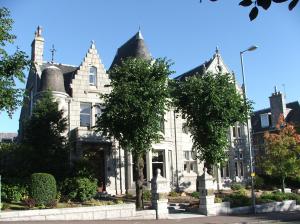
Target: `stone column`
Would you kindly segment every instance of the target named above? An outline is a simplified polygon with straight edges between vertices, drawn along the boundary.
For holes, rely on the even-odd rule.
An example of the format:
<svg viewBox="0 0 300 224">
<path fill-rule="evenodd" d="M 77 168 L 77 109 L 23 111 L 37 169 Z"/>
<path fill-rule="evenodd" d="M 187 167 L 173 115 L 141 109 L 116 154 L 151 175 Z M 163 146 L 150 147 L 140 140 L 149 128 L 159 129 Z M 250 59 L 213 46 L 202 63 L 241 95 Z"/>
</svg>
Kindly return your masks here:
<svg viewBox="0 0 300 224">
<path fill-rule="evenodd" d="M 208 215 L 216 215 L 216 213 L 214 201 L 215 196 L 214 195 L 214 188 L 213 177 L 207 173 L 207 168 L 204 168 L 204 172 L 203 175 L 197 177 L 198 187 L 199 192 L 200 194 L 199 199 L 200 197 L 199 206 L 199 211 L 201 214 Z"/>
<path fill-rule="evenodd" d="M 167 196 L 170 191 L 169 181 L 165 178 L 161 176 L 161 170 L 157 168 L 156 174 L 157 175 L 153 177 L 151 181 L 151 189 L 152 197 L 151 201 L 152 205 L 152 208 L 156 209 L 157 213 L 157 218 L 167 218 L 168 214 L 168 201 Z"/>
</svg>

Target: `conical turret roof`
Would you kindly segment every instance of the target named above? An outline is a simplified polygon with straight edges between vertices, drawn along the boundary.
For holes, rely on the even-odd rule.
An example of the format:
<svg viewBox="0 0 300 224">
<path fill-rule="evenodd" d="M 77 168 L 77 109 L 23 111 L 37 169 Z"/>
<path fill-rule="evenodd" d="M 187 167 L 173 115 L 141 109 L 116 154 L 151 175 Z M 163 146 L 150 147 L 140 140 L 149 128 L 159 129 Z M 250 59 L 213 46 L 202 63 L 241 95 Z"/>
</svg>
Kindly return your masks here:
<svg viewBox="0 0 300 224">
<path fill-rule="evenodd" d="M 144 59 L 149 60 L 151 59 L 151 55 L 145 43 L 144 39 L 140 30 L 137 33 L 125 43 L 119 48 L 113 61 L 110 67 L 110 70 L 114 65 L 118 64 L 118 66 L 121 62 L 121 60 L 129 57 L 140 58 Z"/>
</svg>

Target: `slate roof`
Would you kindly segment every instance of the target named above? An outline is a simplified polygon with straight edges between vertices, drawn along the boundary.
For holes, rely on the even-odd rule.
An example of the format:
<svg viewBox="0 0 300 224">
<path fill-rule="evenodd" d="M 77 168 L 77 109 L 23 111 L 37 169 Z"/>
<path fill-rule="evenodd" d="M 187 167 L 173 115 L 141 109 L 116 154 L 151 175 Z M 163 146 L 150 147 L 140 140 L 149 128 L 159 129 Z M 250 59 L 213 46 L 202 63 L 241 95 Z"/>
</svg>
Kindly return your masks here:
<svg viewBox="0 0 300 224">
<path fill-rule="evenodd" d="M 213 58 L 208 61 L 207 61 L 200 65 L 184 73 L 183 74 L 176 77 L 174 78 L 177 80 L 183 80 L 184 78 L 192 76 L 196 74 L 200 75 L 200 76 L 204 74 L 205 71 L 210 65 L 213 60 Z"/>
<path fill-rule="evenodd" d="M 300 126 L 300 106 L 298 101 L 294 101 L 287 104 L 286 103 L 286 108 L 289 109 L 291 109 L 286 118 L 286 122 L 293 124 L 296 126 Z M 259 111 L 254 111 L 251 117 L 251 122 L 253 133 L 259 132 L 263 132 L 271 129 L 268 127 L 262 128 L 261 125 L 260 115 L 263 114 L 272 112 L 270 108 L 265 108 L 267 109 L 257 110 Z"/>
<path fill-rule="evenodd" d="M 67 93 L 71 96 L 72 95 L 72 91 L 70 87 L 71 82 L 74 77 L 76 72 L 79 68 L 80 67 L 75 66 L 62 64 L 58 64 L 54 63 L 54 64 L 47 62 L 45 63 L 43 63 L 40 67 L 41 71 L 42 71 L 46 68 L 52 65 L 56 66 L 57 67 L 62 71 L 64 79 L 64 84 L 66 92 Z"/>
<path fill-rule="evenodd" d="M 110 67 L 110 70 L 115 64 L 120 65 L 122 59 L 128 58 L 129 57 L 140 58 L 144 59 L 149 60 L 152 58 L 150 53 L 147 47 L 143 37 L 140 30 L 138 32 L 118 49 L 115 57 Z"/>
</svg>

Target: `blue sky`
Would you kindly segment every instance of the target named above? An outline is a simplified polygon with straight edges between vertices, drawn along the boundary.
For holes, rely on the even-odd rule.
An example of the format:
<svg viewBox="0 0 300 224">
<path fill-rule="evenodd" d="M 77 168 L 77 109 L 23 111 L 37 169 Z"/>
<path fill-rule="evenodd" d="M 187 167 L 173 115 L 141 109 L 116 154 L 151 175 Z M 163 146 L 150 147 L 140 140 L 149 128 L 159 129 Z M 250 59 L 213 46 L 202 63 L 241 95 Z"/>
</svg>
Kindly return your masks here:
<svg viewBox="0 0 300 224">
<path fill-rule="evenodd" d="M 31 51 L 30 45 L 34 37 L 34 31 L 39 24 L 43 27 L 43 35 L 45 39 L 44 60 L 51 60 L 50 47 L 54 44 L 57 51 L 54 61 L 67 64 L 79 65 L 90 45 L 90 41 L 94 40 L 105 68 L 109 68 L 117 49 L 121 45 L 137 32 L 140 25 L 144 37 L 150 51 L 154 57 L 166 57 L 174 62 L 173 70 L 178 75 L 202 63 L 212 57 L 216 47 L 219 46 L 222 57 L 230 69 L 234 71 L 239 82 L 241 82 L 241 73 L 239 52 L 254 44 L 260 47 L 255 51 L 245 53 L 244 59 L 248 96 L 254 103 L 254 109 L 261 109 L 269 106 L 269 98 L 276 84 L 282 92 L 284 83 L 288 103 L 299 99 L 300 53 L 300 4 L 291 13 L 287 8 L 287 4 L 273 4 L 268 11 L 261 10 L 257 19 L 252 22 L 249 21 L 248 14 L 250 9 L 238 6 L 239 1 L 229 0 L 220 0 L 215 3 L 205 0 L 201 3 L 197 0 L 114 0 L 88 0 L 84 1 L 74 0 L 28 0 L 24 1 L 12 0 L 0 0 L 0 6 L 5 6 L 11 10 L 11 15 L 15 22 L 13 33 L 17 35 L 16 45 L 29 55 Z M 18 130 L 19 109 L 10 120 L 5 113 L 0 113 L 0 132 L 14 132 Z M 7 51 L 13 51 L 16 46 L 8 46 Z M 23 88 L 26 84 L 20 84 Z"/>
</svg>

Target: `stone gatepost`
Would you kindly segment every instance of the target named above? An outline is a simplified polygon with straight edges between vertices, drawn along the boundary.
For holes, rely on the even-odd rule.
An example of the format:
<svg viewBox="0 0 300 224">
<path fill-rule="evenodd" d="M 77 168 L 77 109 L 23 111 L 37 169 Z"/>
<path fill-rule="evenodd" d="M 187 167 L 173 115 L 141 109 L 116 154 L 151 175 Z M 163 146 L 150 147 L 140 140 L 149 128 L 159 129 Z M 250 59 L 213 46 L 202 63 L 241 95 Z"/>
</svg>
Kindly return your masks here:
<svg viewBox="0 0 300 224">
<path fill-rule="evenodd" d="M 214 188 L 213 177 L 207 173 L 207 168 L 204 168 L 204 172 L 203 175 L 197 177 L 198 186 L 199 194 L 200 192 L 199 199 L 200 199 L 199 204 L 199 211 L 201 214 L 208 215 L 216 215 L 216 211 L 214 201 L 215 198 L 214 193 Z"/>
<path fill-rule="evenodd" d="M 157 168 L 156 172 L 156 176 L 153 177 L 151 181 L 151 189 L 152 197 L 151 202 L 152 206 L 156 211 L 156 218 L 166 218 L 168 215 L 168 201 L 167 196 L 170 191 L 169 181 L 165 178 L 161 176 L 161 170 Z"/>
</svg>

